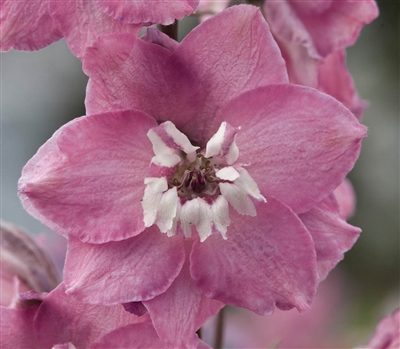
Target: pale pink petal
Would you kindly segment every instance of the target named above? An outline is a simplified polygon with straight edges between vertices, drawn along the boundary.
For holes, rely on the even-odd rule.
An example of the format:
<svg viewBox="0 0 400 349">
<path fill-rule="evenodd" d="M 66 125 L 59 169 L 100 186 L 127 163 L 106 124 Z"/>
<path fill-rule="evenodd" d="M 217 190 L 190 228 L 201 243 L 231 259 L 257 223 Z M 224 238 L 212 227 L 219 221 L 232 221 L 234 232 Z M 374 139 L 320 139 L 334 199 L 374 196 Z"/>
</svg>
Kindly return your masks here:
<svg viewBox="0 0 400 349">
<path fill-rule="evenodd" d="M 102 337 L 98 342 L 90 346 L 90 349 L 102 349 L 106 348 L 121 349 L 157 349 L 166 348 L 164 343 L 159 339 L 153 326 L 148 323 L 141 323 L 137 324 L 133 324 L 118 328 Z"/>
<path fill-rule="evenodd" d="M 124 23 L 118 20 L 111 18 L 100 10 L 91 0 L 75 0 L 71 1 L 55 0 L 50 0 L 50 12 L 52 16 L 57 22 L 72 52 L 78 57 L 82 57 L 86 48 L 92 45 L 97 38 L 103 35 L 114 33 L 129 33 L 138 35 L 142 26 L 128 23 Z"/>
<path fill-rule="evenodd" d="M 232 221 L 227 233 L 227 240 L 223 240 L 219 234 L 214 234 L 202 243 L 195 240 L 191 257 L 191 274 L 199 287 L 208 297 L 217 299 L 227 304 L 246 308 L 262 315 L 268 315 L 273 312 L 275 305 L 283 309 L 296 307 L 301 311 L 308 309 L 317 287 L 317 273 L 316 258 L 313 241 L 310 235 L 296 215 L 287 207 L 274 199 L 267 197 L 267 203 L 256 203 L 257 217 L 242 216 L 234 211 L 230 212 Z"/>
<path fill-rule="evenodd" d="M 49 292 L 59 284 L 60 280 L 54 265 L 46 251 L 41 248 L 31 236 L 21 228 L 1 220 L 0 221 L 0 290 L 0 304 L 5 305 L 10 305 L 17 293 L 32 290 L 39 292 Z"/>
<path fill-rule="evenodd" d="M 190 32 L 175 51 L 173 56 L 184 61 L 194 72 L 200 81 L 202 90 L 206 97 L 206 101 L 196 118 L 190 121 L 185 114 L 178 114 L 174 120 L 175 125 L 191 139 L 205 144 L 211 136 L 207 137 L 203 131 L 208 128 L 207 121 L 212 120 L 220 108 L 225 106 L 227 102 L 241 93 L 263 85 L 287 82 L 287 75 L 284 62 L 277 46 L 261 13 L 255 6 L 241 5 L 232 7 L 208 20 Z"/>
<path fill-rule="evenodd" d="M 319 53 L 324 56 L 354 44 L 363 26 L 369 23 L 378 16 L 378 10 L 375 0 L 369 0 L 357 1 L 349 0 L 331 0 L 329 6 L 323 1 L 314 1 L 310 2 L 302 1 L 290 1 L 291 5 L 313 39 L 315 45 Z M 308 4 L 315 3 L 311 6 Z"/>
<path fill-rule="evenodd" d="M 318 204 L 309 211 L 298 216 L 305 225 L 313 238 L 317 255 L 318 274 L 321 280 L 325 279 L 329 272 L 335 267 L 338 262 L 344 258 L 344 253 L 351 249 L 351 248 L 359 236 L 362 229 L 347 224 L 340 212 L 339 207 L 333 195 L 331 195 Z"/>
<path fill-rule="evenodd" d="M 346 62 L 346 55 L 345 50 L 340 50 L 327 56 L 319 67 L 318 74 L 318 81 L 319 79 L 318 89 L 332 96 L 341 102 L 354 113 L 354 114 L 360 121 L 363 111 L 367 108 L 368 104 L 360 98 L 355 88 L 353 79 L 347 69 Z"/>
<path fill-rule="evenodd" d="M 339 205 L 340 212 L 345 219 L 347 219 L 354 215 L 356 206 L 356 195 L 353 187 L 350 181 L 346 177 L 341 184 L 337 187 L 333 193 Z"/>
<path fill-rule="evenodd" d="M 96 304 L 111 304 L 132 302 L 146 300 L 153 298 L 166 290 L 177 276 L 181 270 L 184 260 L 184 251 L 181 237 L 168 237 L 160 232 L 158 228 L 154 226 L 147 229 L 137 236 L 123 241 L 94 244 L 82 243 L 78 239 L 70 237 L 68 251 L 64 271 L 65 282 L 68 293 L 85 302 Z"/>
<path fill-rule="evenodd" d="M 60 39 L 62 35 L 55 22 L 49 15 L 49 6 L 48 1 L 16 0 L 2 0 L 0 4 L 0 51 L 7 51 L 13 48 L 20 50 L 38 50 Z"/>
<path fill-rule="evenodd" d="M 5 349 L 14 349 L 18 348 L 29 349 L 43 349 L 37 342 L 34 335 L 33 322 L 37 310 L 37 306 L 36 306 L 24 309 L 16 309 L 0 307 L 0 348 Z"/>
<path fill-rule="evenodd" d="M 41 348 L 50 348 L 55 344 L 59 344 L 71 342 L 76 348 L 85 348 L 96 341 L 102 336 L 116 328 L 130 324 L 144 321 L 145 320 L 125 311 L 121 304 L 109 307 L 102 305 L 93 305 L 79 302 L 75 299 L 65 294 L 65 287 L 63 283 L 49 294 L 40 306 L 37 312 L 34 323 L 35 334 Z"/>
<path fill-rule="evenodd" d="M 110 0 L 94 0 L 98 7 L 108 14 L 110 16 L 121 22 L 144 24 L 150 24 L 157 23 L 165 25 L 168 25 L 173 23 L 175 19 L 181 19 L 186 15 L 188 15 L 194 12 L 198 6 L 199 0 L 176 0 L 172 1 L 168 0 L 151 1 L 135 0 L 116 1 Z"/>
<path fill-rule="evenodd" d="M 76 119 L 59 129 L 53 136 L 24 167 L 19 183 L 20 195 L 24 208 L 30 213 L 55 231 L 65 236 L 72 235 L 86 242 L 100 243 L 112 240 L 120 240 L 139 234 L 144 228 L 141 202 L 145 188 L 144 181 L 152 155 L 151 144 L 146 135 L 149 129 L 156 125 L 155 121 L 140 111 L 124 111 L 105 114 L 89 116 Z"/>
<path fill-rule="evenodd" d="M 148 27 L 145 34 L 141 37 L 141 39 L 147 42 L 151 43 L 156 44 L 167 49 L 171 52 L 172 52 L 178 47 L 179 43 L 160 31 L 153 27 Z"/>
<path fill-rule="evenodd" d="M 377 326 L 375 333 L 368 344 L 367 349 L 396 349 L 400 347 L 400 309 L 397 309 L 394 313 L 382 319 Z"/>
<path fill-rule="evenodd" d="M 317 87 L 317 73 L 318 65 L 322 57 L 317 51 L 312 38 L 303 23 L 298 17 L 295 11 L 291 5 L 287 0 L 279 1 L 272 1 L 268 0 L 264 2 L 263 10 L 268 23 L 281 51 L 287 67 L 290 82 L 304 85 L 312 87 Z"/>
<path fill-rule="evenodd" d="M 198 114 L 198 110 L 204 98 L 199 89 L 199 84 L 190 69 L 174 57 L 169 50 L 158 45 L 146 42 L 132 35 L 120 34 L 100 38 L 87 52 L 83 60 L 83 70 L 89 77 L 86 100 L 85 102 L 88 114 L 96 113 L 119 109 L 128 109 L 137 108 L 147 113 L 160 121 L 173 120 L 178 115 L 183 115 L 189 119 L 195 118 Z"/>
<path fill-rule="evenodd" d="M 366 130 L 346 108 L 331 97 L 310 88 L 286 84 L 288 85 L 274 85 L 253 90 L 240 96 L 233 101 L 215 118 L 213 127 L 209 126 L 211 135 L 223 119 L 234 127 L 243 126 L 236 139 L 240 152 L 237 166 L 242 164 L 257 184 L 262 195 L 275 197 L 289 206 L 298 214 L 307 211 L 334 190 L 341 182 L 353 166 L 358 156 L 362 140 L 365 136 Z"/>
<path fill-rule="evenodd" d="M 149 313 L 153 324 L 160 338 L 174 348 L 197 348 L 198 342 L 198 338 L 195 333 L 204 323 L 208 318 L 216 314 L 224 305 L 222 302 L 205 297 L 192 279 L 189 270 L 189 256 L 192 243 L 187 241 L 186 246 L 186 261 L 181 272 L 166 292 L 148 301 L 143 302 Z M 212 265 L 205 263 L 209 269 Z"/>
</svg>

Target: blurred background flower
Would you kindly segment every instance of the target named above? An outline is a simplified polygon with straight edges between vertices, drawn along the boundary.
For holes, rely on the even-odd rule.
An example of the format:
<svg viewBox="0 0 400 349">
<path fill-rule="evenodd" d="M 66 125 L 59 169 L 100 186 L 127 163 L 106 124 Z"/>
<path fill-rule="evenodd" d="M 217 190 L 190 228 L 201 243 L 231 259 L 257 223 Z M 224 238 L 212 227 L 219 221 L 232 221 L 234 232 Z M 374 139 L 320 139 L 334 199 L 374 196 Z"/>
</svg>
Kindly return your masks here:
<svg viewBox="0 0 400 349">
<path fill-rule="evenodd" d="M 361 237 L 337 267 L 341 277 L 341 300 L 338 304 L 338 320 L 331 325 L 335 335 L 340 336 L 342 345 L 353 347 L 365 345 L 370 337 L 378 320 L 399 306 L 399 277 L 400 273 L 399 238 L 399 26 L 399 2 L 379 0 L 380 17 L 364 28 L 357 43 L 348 49 L 348 64 L 361 97 L 370 102 L 370 108 L 365 112 L 363 123 L 369 127 L 369 136 L 364 141 L 360 158 L 349 177 L 357 193 L 357 205 L 355 214 L 350 223 L 363 229 Z M 54 234 L 23 210 L 17 195 L 17 184 L 22 168 L 54 131 L 69 120 L 85 114 L 83 103 L 87 78 L 82 72 L 80 61 L 70 53 L 65 42 L 61 40 L 40 51 L 34 52 L 13 51 L 2 53 L 0 62 L 1 84 L 0 106 L 1 130 L 0 217 L 17 224 L 37 234 L 47 233 L 50 237 Z M 188 17 L 180 27 L 180 37 L 198 22 L 196 17 Z M 325 292 L 322 287 L 319 292 Z M 331 275 L 326 282 L 330 282 Z"/>
</svg>

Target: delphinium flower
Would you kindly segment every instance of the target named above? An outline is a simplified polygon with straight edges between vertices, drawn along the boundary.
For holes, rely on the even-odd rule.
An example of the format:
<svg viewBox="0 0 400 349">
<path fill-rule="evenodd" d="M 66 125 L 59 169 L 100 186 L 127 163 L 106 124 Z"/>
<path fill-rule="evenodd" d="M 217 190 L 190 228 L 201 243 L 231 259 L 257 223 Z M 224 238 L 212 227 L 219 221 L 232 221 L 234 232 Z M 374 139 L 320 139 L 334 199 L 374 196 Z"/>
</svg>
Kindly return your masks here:
<svg viewBox="0 0 400 349">
<path fill-rule="evenodd" d="M 378 16 L 378 9 L 374 0 L 353 1 L 349 0 L 297 1 L 286 0 L 280 1 L 266 0 L 263 5 L 263 11 L 287 64 L 290 81 L 296 83 L 317 88 L 331 95 L 340 101 L 351 110 L 359 119 L 366 105 L 358 95 L 351 76 L 347 69 L 345 59 L 345 49 L 355 43 L 363 26 L 369 23 Z"/>
<path fill-rule="evenodd" d="M 12 48 L 22 50 L 36 50 L 42 48 L 64 36 L 72 52 L 79 57 L 83 55 L 85 48 L 91 45 L 99 36 L 112 33 L 127 33 L 138 34 L 142 26 L 157 23 L 167 25 L 195 11 L 199 0 L 150 1 L 130 0 L 126 1 L 98 0 L 71 0 L 67 1 L 53 0 L 41 0 L 37 1 L 25 0 L 3 0 L 0 5 L 0 16 L 1 20 L 0 35 L 0 50 L 6 51 Z"/>
<path fill-rule="evenodd" d="M 378 324 L 376 328 L 375 332 L 365 349 L 396 349 L 400 347 L 400 309 L 397 309 L 396 311 L 382 319 Z"/>
<path fill-rule="evenodd" d="M 312 233 L 297 216 L 318 208 L 319 203 L 329 197 L 353 166 L 366 130 L 348 110 L 333 98 L 310 88 L 289 84 L 284 62 L 259 9 L 243 5 L 230 8 L 197 27 L 179 44 L 153 29 L 142 39 L 129 35 L 112 35 L 100 38 L 83 58 L 83 68 L 89 79 L 86 102 L 88 115 L 75 120 L 58 130 L 26 165 L 19 183 L 20 196 L 26 210 L 69 240 L 65 272 L 66 293 L 84 302 L 112 305 L 119 303 L 141 302 L 148 311 L 158 335 L 168 346 L 197 347 L 198 340 L 194 333 L 208 317 L 214 314 L 225 304 L 243 307 L 263 315 L 271 314 L 276 306 L 282 309 L 296 308 L 301 311 L 308 309 L 318 284 L 317 255 Z M 321 234 L 320 242 L 325 238 L 335 241 L 336 237 Z"/>
</svg>

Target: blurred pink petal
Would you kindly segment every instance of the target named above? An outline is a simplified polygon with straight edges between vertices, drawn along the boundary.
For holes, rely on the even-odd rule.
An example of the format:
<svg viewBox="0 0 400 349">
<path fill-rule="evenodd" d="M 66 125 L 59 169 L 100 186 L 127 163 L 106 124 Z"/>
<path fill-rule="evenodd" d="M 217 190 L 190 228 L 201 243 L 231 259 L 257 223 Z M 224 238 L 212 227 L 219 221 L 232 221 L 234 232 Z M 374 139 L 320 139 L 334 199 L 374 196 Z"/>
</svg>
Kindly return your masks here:
<svg viewBox="0 0 400 349">
<path fill-rule="evenodd" d="M 344 49 L 330 54 L 324 59 L 321 65 L 319 65 L 318 72 L 318 89 L 332 96 L 344 104 L 348 108 L 349 108 L 358 119 L 361 119 L 363 111 L 367 108 L 368 104 L 360 98 L 355 88 L 353 79 L 347 69 L 345 59 L 346 54 Z"/>
<path fill-rule="evenodd" d="M 0 51 L 7 51 L 13 48 L 15 49 L 31 51 L 40 49 L 60 39 L 62 34 L 53 18 L 50 17 L 48 7 L 49 5 L 47 0 L 42 1 L 20 0 L 2 0 L 0 4 Z"/>
<path fill-rule="evenodd" d="M 24 291 L 33 290 L 37 292 L 48 292 L 57 286 L 60 281 L 56 270 L 48 254 L 24 231 L 20 228 L 4 221 L 0 221 L 0 243 L 1 277 L 0 281 L 1 291 L 1 297 L 0 304 L 8 307 L 15 298 L 16 294 Z"/>
<path fill-rule="evenodd" d="M 400 309 L 397 309 L 394 313 L 382 319 L 377 326 L 375 332 L 373 336 L 369 342 L 366 348 L 371 349 L 396 349 L 400 348 Z"/>
<path fill-rule="evenodd" d="M 340 212 L 345 219 L 349 219 L 353 216 L 355 212 L 356 202 L 356 195 L 353 187 L 350 181 L 346 178 L 334 191 L 334 195 L 339 205 Z"/>
<path fill-rule="evenodd" d="M 347 224 L 340 211 L 334 196 L 331 195 L 318 204 L 309 211 L 299 215 L 299 216 L 309 231 L 314 241 L 317 258 L 318 273 L 321 280 L 325 279 L 328 273 L 335 267 L 338 262 L 344 258 L 344 253 L 351 249 L 360 234 L 361 229 Z"/>
<path fill-rule="evenodd" d="M 347 70 L 345 62 L 345 48 L 355 43 L 363 26 L 369 23 L 378 16 L 378 10 L 375 0 L 358 1 L 346 0 L 341 1 L 337 0 L 295 1 L 284 0 L 280 1 L 266 0 L 263 6 L 264 14 L 286 61 L 290 82 L 316 88 L 333 96 L 345 105 L 360 119 L 363 111 L 367 105 L 358 95 L 351 76 Z"/>
</svg>

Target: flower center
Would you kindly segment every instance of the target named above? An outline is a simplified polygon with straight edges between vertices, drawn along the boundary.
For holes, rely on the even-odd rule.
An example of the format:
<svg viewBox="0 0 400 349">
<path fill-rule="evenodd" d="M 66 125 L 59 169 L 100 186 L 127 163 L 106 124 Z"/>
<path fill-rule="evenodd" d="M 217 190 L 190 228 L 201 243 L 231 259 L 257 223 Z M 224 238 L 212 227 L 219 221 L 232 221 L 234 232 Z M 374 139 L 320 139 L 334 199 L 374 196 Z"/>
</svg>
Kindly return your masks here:
<svg viewBox="0 0 400 349">
<path fill-rule="evenodd" d="M 229 214 L 229 205 L 241 214 L 256 216 L 255 207 L 250 197 L 266 202 L 265 198 L 261 195 L 257 185 L 248 173 L 242 166 L 233 166 L 239 155 L 239 150 L 235 142 L 236 135 L 240 129 L 236 129 L 224 122 L 208 142 L 205 150 L 192 145 L 187 137 L 177 129 L 173 123 L 168 121 L 148 131 L 148 136 L 152 143 L 155 155 L 152 159 L 152 165 L 151 173 L 156 175 L 145 179 L 146 188 L 142 202 L 144 214 L 144 222 L 146 227 L 156 224 L 162 231 L 170 236 L 181 233 L 187 238 L 192 237 L 192 230 L 194 226 L 202 242 L 214 232 L 219 232 L 225 240 L 227 229 L 230 223 Z"/>
<path fill-rule="evenodd" d="M 213 161 L 213 157 L 207 158 L 202 153 L 197 153 L 196 160 L 192 162 L 187 162 L 184 157 L 172 176 L 168 181 L 169 188 L 176 187 L 177 191 L 179 197 L 192 199 L 198 197 L 206 197 L 210 196 L 213 197 L 220 194 L 219 187 L 219 179 L 216 175 L 216 170 L 218 167 Z"/>
</svg>

